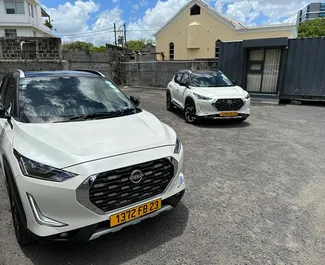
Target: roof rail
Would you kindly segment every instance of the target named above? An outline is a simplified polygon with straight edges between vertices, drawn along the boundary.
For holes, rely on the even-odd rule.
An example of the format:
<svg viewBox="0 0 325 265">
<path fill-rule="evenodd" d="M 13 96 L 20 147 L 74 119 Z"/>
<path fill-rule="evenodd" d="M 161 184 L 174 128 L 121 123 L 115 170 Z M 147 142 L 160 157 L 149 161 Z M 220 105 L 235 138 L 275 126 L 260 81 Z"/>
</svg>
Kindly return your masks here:
<svg viewBox="0 0 325 265">
<path fill-rule="evenodd" d="M 80 71 L 92 73 L 102 77 L 105 77 L 105 75 L 98 71 L 90 70 L 82 70 L 78 69 L 73 71 Z"/>
<path fill-rule="evenodd" d="M 22 70 L 18 69 L 14 69 L 11 71 L 18 73 L 19 75 L 19 77 L 24 78 L 25 76 L 24 72 Z"/>
</svg>

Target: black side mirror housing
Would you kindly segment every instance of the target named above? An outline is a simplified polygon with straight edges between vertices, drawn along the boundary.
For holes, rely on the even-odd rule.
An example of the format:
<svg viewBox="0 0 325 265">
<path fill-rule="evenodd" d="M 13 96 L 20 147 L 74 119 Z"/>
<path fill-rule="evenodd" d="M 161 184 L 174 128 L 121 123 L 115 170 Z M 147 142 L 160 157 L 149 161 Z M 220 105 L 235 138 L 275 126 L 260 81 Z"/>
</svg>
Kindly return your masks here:
<svg viewBox="0 0 325 265">
<path fill-rule="evenodd" d="M 136 106 L 139 106 L 140 102 L 140 98 L 137 96 L 130 96 L 130 99 L 132 103 Z"/>
<path fill-rule="evenodd" d="M 232 80 L 232 82 L 235 86 L 237 84 L 235 80 Z"/>
<path fill-rule="evenodd" d="M 3 105 L 0 105 L 0 119 L 5 119 L 10 120 L 11 118 L 11 116 L 6 114 L 6 110 Z"/>
<path fill-rule="evenodd" d="M 180 86 L 184 86 L 188 88 L 189 88 L 189 84 L 187 83 L 182 83 L 181 81 Z"/>
</svg>

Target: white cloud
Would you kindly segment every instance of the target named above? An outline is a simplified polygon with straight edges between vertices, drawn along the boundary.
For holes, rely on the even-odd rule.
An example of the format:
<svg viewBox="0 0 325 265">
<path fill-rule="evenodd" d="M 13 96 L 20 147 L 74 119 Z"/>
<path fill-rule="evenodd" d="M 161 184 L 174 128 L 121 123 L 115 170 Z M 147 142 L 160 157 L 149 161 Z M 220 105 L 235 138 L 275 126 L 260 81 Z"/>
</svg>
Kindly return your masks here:
<svg viewBox="0 0 325 265">
<path fill-rule="evenodd" d="M 135 11 L 139 9 L 139 5 L 137 4 L 133 4 L 132 7 L 133 10 Z"/>
<path fill-rule="evenodd" d="M 188 0 L 168 0 L 163 2 L 159 0 L 154 7 L 145 11 L 143 18 L 139 19 L 135 22 L 131 22 L 128 26 L 129 34 L 128 32 L 129 38 L 134 39 L 144 37 L 154 38 L 153 34 L 165 24 L 170 18 L 176 14 L 179 10 Z"/>
<path fill-rule="evenodd" d="M 51 19 L 53 19 L 53 24 L 59 35 L 60 34 L 72 34 L 87 31 L 89 29 L 86 22 L 90 18 L 90 14 L 98 11 L 100 6 L 91 0 L 83 2 L 84 1 L 76 0 L 72 5 L 69 1 L 62 5 L 60 5 L 56 8 L 46 8 L 46 11 L 51 15 Z"/>
<path fill-rule="evenodd" d="M 215 7 L 227 5 L 225 15 L 245 25 L 251 25 L 260 14 L 268 18 L 261 23 L 263 24 L 271 24 L 283 22 L 284 23 L 294 23 L 297 11 L 313 1 L 309 0 L 306 1 L 296 0 L 234 0 L 219 0 L 215 2 Z"/>
<path fill-rule="evenodd" d="M 118 3 L 120 1 L 118 0 L 112 0 L 113 3 Z"/>
<path fill-rule="evenodd" d="M 148 5 L 148 0 L 140 0 L 140 6 L 145 7 Z"/>
</svg>

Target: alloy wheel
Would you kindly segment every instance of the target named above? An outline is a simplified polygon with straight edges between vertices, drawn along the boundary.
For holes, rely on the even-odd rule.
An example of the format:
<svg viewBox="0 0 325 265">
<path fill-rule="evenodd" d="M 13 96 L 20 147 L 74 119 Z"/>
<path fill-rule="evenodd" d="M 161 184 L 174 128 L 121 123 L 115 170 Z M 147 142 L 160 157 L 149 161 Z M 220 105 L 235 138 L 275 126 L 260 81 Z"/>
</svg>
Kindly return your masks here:
<svg viewBox="0 0 325 265">
<path fill-rule="evenodd" d="M 191 123 L 193 123 L 195 121 L 196 117 L 195 109 L 193 105 L 194 104 L 188 104 L 185 109 L 185 113 L 184 114 L 186 122 Z"/>
</svg>

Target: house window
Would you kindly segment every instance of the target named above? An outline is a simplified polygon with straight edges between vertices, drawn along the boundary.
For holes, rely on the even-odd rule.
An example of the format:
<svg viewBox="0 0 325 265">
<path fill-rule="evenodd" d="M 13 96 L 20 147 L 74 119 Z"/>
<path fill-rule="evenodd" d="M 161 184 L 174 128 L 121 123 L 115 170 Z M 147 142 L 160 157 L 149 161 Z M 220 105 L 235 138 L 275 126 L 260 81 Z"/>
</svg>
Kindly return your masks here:
<svg viewBox="0 0 325 265">
<path fill-rule="evenodd" d="M 200 7 L 199 6 L 195 4 L 192 8 L 191 7 L 190 13 L 191 17 L 193 15 L 200 15 Z"/>
<path fill-rule="evenodd" d="M 17 30 L 15 29 L 5 29 L 5 37 L 17 37 Z"/>
<path fill-rule="evenodd" d="M 24 2 L 18 1 L 5 1 L 6 11 L 7 14 L 25 14 L 24 9 Z"/>
<path fill-rule="evenodd" d="M 221 41 L 219 40 L 218 39 L 215 43 L 215 57 L 218 58 L 219 58 L 219 53 L 220 45 Z"/>
<path fill-rule="evenodd" d="M 33 5 L 32 6 L 29 2 L 28 6 L 29 8 L 29 16 L 30 16 L 34 18 L 34 14 Z"/>
<path fill-rule="evenodd" d="M 169 45 L 169 58 L 170 60 L 174 60 L 174 44 L 172 41 Z"/>
</svg>

